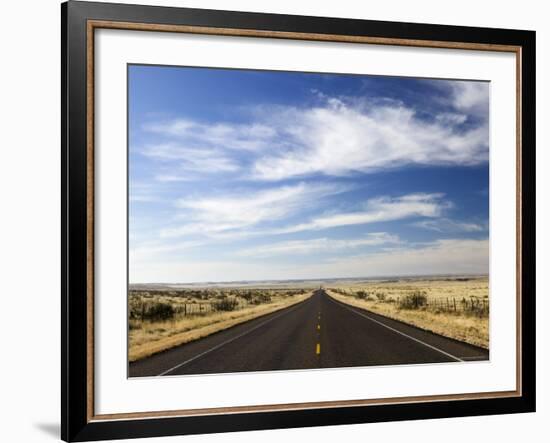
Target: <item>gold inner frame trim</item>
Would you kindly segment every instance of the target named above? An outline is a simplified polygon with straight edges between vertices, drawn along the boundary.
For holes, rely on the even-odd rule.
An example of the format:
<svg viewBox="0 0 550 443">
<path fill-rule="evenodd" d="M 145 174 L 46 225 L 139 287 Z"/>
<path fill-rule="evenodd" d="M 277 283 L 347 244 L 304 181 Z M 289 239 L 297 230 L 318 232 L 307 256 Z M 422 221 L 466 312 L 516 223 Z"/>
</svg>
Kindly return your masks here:
<svg viewBox="0 0 550 443">
<path fill-rule="evenodd" d="M 521 46 L 463 42 L 458 42 L 325 34 L 191 26 L 124 22 L 97 20 L 87 20 L 87 205 L 87 416 L 88 422 L 155 418 L 284 411 L 413 403 L 518 397 L 522 395 L 522 365 L 521 314 L 522 298 L 521 287 L 522 219 L 521 161 L 522 141 L 521 127 L 522 115 L 521 101 L 522 79 L 522 55 Z M 416 396 L 384 398 L 380 399 L 348 400 L 227 407 L 105 414 L 95 414 L 94 395 L 94 140 L 94 43 L 95 29 L 109 29 L 178 33 L 259 38 L 272 38 L 305 41 L 316 41 L 398 46 L 503 52 L 515 53 L 516 59 L 516 389 L 512 391 L 483 392 L 459 394 Z"/>
</svg>

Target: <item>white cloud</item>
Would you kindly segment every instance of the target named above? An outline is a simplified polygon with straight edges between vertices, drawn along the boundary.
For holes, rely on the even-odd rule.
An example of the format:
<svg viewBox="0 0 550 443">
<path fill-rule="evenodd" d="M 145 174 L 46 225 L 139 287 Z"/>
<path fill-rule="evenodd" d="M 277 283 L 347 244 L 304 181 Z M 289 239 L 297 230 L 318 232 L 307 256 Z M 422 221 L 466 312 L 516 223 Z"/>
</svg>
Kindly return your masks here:
<svg viewBox="0 0 550 443">
<path fill-rule="evenodd" d="M 340 239 L 320 238 L 304 240 L 295 240 L 280 242 L 264 245 L 260 245 L 253 248 L 242 250 L 237 253 L 238 256 L 268 257 L 280 255 L 298 255 L 316 253 L 328 253 L 340 250 L 346 250 L 358 248 L 366 246 L 373 246 L 385 244 L 396 244 L 400 241 L 398 236 L 389 234 L 384 232 L 378 233 L 371 233 L 363 237 L 352 239 Z"/>
<path fill-rule="evenodd" d="M 442 233 L 445 232 L 481 232 L 487 229 L 487 226 L 482 224 L 476 223 L 457 221 L 446 218 L 442 218 L 435 220 L 423 220 L 413 223 L 413 227 L 414 226 Z"/>
<path fill-rule="evenodd" d="M 251 114 L 251 122 L 247 124 L 223 122 L 206 123 L 187 119 L 179 119 L 147 125 L 144 129 L 170 140 L 172 144 L 151 147 L 146 150 L 146 155 L 179 160 L 184 168 L 201 172 L 240 172 L 246 177 L 259 180 L 273 181 L 319 174 L 331 176 L 345 176 L 359 172 L 366 173 L 409 165 L 477 165 L 488 161 L 488 84 L 477 82 L 439 83 L 437 87 L 445 91 L 441 100 L 449 107 L 449 111 L 440 114 L 430 121 L 419 118 L 415 109 L 395 100 L 332 97 L 316 94 L 321 104 L 306 108 L 278 106 L 256 107 Z M 470 115 L 482 116 L 482 122 L 476 127 L 465 129 L 461 126 Z M 245 163 L 243 151 L 247 158 Z"/>
<path fill-rule="evenodd" d="M 303 209 L 306 204 L 311 207 L 324 197 L 342 192 L 346 189 L 341 186 L 326 184 L 316 184 L 301 183 L 291 186 L 285 186 L 244 194 L 180 199 L 176 201 L 176 206 L 185 211 L 181 216 L 190 222 L 177 227 L 161 231 L 161 237 L 171 237 L 189 234 L 198 234 L 218 233 L 231 230 L 247 228 L 266 222 L 277 221 Z"/>
<path fill-rule="evenodd" d="M 159 200 L 159 196 L 157 191 L 155 187 L 149 183 L 132 180 L 129 185 L 129 198 L 130 202 L 139 203 L 145 203 L 154 202 Z"/>
<path fill-rule="evenodd" d="M 398 104 L 377 103 L 373 105 L 348 103 L 333 98 L 328 100 L 326 106 L 307 109 L 290 109 L 273 116 L 273 124 L 288 137 L 289 149 L 280 149 L 274 153 L 260 157 L 254 164 L 252 173 L 254 178 L 262 180 L 278 180 L 320 173 L 331 176 L 343 176 L 359 172 L 366 173 L 413 164 L 424 165 L 475 165 L 488 161 L 488 128 L 485 124 L 466 131 L 458 131 L 455 127 L 462 119 L 456 116 L 453 120 L 428 122 L 418 118 L 414 109 Z"/>
<path fill-rule="evenodd" d="M 459 111 L 478 114 L 485 117 L 488 115 L 489 107 L 489 102 L 490 86 L 488 82 L 457 81 L 448 83 L 451 87 L 452 93 L 453 106 Z"/>
<path fill-rule="evenodd" d="M 276 129 L 260 122 L 256 122 L 249 124 L 223 123 L 202 123 L 189 119 L 181 118 L 165 122 L 161 122 L 145 125 L 144 128 L 147 131 L 171 137 L 178 141 L 180 144 L 192 147 L 203 146 L 211 146 L 222 147 L 225 149 L 232 149 L 253 151 L 269 147 L 269 143 L 276 135 Z"/>
<path fill-rule="evenodd" d="M 172 173 L 160 173 L 155 176 L 155 180 L 159 182 L 167 183 L 176 182 L 187 182 L 196 180 L 199 177 L 195 174 L 191 173 L 178 174 Z"/>
<path fill-rule="evenodd" d="M 255 235 L 277 235 L 319 230 L 345 226 L 399 220 L 416 217 L 439 217 L 444 211 L 452 206 L 450 202 L 443 200 L 444 195 L 440 193 L 418 193 L 395 197 L 382 196 L 367 200 L 357 212 L 336 213 L 319 216 L 303 223 L 275 228 L 257 228 L 263 223 L 278 222 L 302 210 L 306 204 L 311 209 L 322 198 L 345 191 L 341 186 L 299 183 L 299 185 L 274 188 L 245 196 L 227 196 L 177 200 L 177 207 L 187 210 L 184 214 L 180 214 L 180 218 L 185 218 L 188 222 L 176 227 L 163 229 L 160 233 L 163 238 L 195 234 L 214 236 L 218 238 L 236 238 Z"/>
<path fill-rule="evenodd" d="M 225 172 L 233 172 L 238 171 L 241 167 L 238 161 L 230 156 L 221 149 L 209 148 L 192 148 L 172 143 L 159 144 L 146 147 L 140 152 L 146 156 L 158 160 L 166 162 L 171 168 L 172 174 L 159 174 L 161 181 L 163 177 L 172 177 L 179 180 L 185 180 L 189 172 L 203 174 Z"/>
<path fill-rule="evenodd" d="M 280 233 L 290 233 L 311 230 L 319 230 L 341 226 L 356 225 L 397 220 L 414 217 L 437 217 L 441 215 L 443 211 L 451 206 L 450 203 L 442 200 L 443 194 L 437 193 L 428 194 L 422 193 L 417 193 L 394 198 L 384 196 L 371 199 L 366 202 L 362 211 L 333 214 L 319 217 L 305 223 L 280 229 L 275 232 Z"/>
<path fill-rule="evenodd" d="M 443 125 L 459 125 L 464 123 L 467 119 L 467 115 L 456 113 L 449 112 L 440 114 L 436 115 L 436 120 Z"/>
<path fill-rule="evenodd" d="M 131 193 L 130 197 L 130 201 L 132 202 L 139 203 L 146 203 L 153 202 L 157 200 L 154 196 L 150 195 Z"/>
</svg>

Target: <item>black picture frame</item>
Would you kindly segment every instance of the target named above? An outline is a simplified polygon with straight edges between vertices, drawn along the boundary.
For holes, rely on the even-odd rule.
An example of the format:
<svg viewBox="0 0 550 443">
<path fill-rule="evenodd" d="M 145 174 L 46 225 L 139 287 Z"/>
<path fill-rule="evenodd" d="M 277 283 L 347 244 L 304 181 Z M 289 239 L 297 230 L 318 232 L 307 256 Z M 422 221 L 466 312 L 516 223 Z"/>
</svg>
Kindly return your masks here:
<svg viewBox="0 0 550 443">
<path fill-rule="evenodd" d="M 359 20 L 147 6 L 69 1 L 61 5 L 61 46 L 62 170 L 61 181 L 62 203 L 62 254 L 61 293 L 62 309 L 61 438 L 66 441 L 82 441 L 162 436 L 346 424 L 529 412 L 535 411 L 535 168 L 535 32 L 528 31 Z M 260 411 L 225 414 L 205 414 L 108 420 L 97 420 L 90 414 L 89 383 L 90 374 L 89 347 L 94 325 L 89 323 L 90 258 L 89 205 L 89 163 L 87 155 L 89 117 L 87 79 L 87 41 L 89 20 L 147 24 L 174 25 L 325 35 L 380 38 L 449 43 L 457 42 L 490 45 L 508 45 L 518 47 L 521 55 L 521 102 L 520 139 L 521 181 L 520 185 L 521 221 L 520 244 L 521 290 L 521 339 L 518 345 L 521 352 L 521 395 L 487 398 L 357 406 L 307 408 L 294 410 Z"/>
</svg>

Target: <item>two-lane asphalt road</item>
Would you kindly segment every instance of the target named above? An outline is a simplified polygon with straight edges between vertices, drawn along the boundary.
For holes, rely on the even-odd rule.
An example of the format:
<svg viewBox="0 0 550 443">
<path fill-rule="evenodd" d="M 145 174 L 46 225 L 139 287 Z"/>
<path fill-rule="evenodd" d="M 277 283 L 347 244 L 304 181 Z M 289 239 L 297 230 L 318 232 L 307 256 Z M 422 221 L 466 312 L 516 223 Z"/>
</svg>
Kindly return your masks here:
<svg viewBox="0 0 550 443">
<path fill-rule="evenodd" d="M 452 362 L 486 360 L 490 357 L 488 351 L 413 327 L 334 300 L 321 289 L 306 301 L 285 309 L 253 320 L 195 341 L 130 364 L 129 377 L 146 376 L 221 373 L 233 372 L 325 368 L 382 365 Z"/>
</svg>

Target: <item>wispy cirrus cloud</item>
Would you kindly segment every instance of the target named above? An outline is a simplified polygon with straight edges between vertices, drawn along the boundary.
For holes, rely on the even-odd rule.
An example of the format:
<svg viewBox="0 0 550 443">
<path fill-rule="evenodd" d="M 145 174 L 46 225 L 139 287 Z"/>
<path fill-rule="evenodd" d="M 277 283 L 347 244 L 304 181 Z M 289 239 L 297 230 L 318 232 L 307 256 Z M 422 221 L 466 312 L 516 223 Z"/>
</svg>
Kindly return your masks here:
<svg viewBox="0 0 550 443">
<path fill-rule="evenodd" d="M 440 193 L 418 193 L 395 197 L 383 196 L 370 199 L 364 202 L 358 210 L 351 212 L 340 212 L 314 217 L 303 223 L 278 227 L 267 227 L 263 224 L 275 221 L 280 222 L 303 209 L 304 205 L 312 205 L 315 201 L 319 203 L 319 199 L 345 191 L 346 187 L 320 185 L 313 186 L 302 183 L 300 185 L 282 187 L 275 190 L 262 191 L 245 197 L 239 196 L 179 200 L 177 204 L 180 208 L 190 210 L 189 215 L 192 221 L 174 228 L 166 229 L 161 232 L 161 237 L 174 237 L 193 234 L 207 234 L 222 237 L 241 237 L 246 236 L 291 234 L 306 231 L 315 231 L 353 225 L 358 225 L 420 217 L 438 217 L 447 209 L 451 207 L 451 203 L 443 199 L 444 195 Z"/>
<path fill-rule="evenodd" d="M 294 185 L 282 186 L 255 192 L 214 196 L 178 199 L 175 203 L 175 207 L 183 211 L 182 217 L 191 221 L 174 228 L 164 229 L 161 233 L 161 237 L 172 237 L 191 234 L 198 234 L 219 233 L 257 226 L 265 222 L 271 222 L 280 220 L 302 210 L 306 204 L 310 207 L 320 203 L 323 198 L 340 193 L 349 188 L 340 185 L 325 183 L 311 184 L 303 182 Z"/>
<path fill-rule="evenodd" d="M 281 255 L 305 255 L 313 253 L 332 253 L 336 251 L 347 251 L 367 246 L 376 246 L 386 244 L 398 244 L 400 241 L 399 237 L 385 232 L 380 232 L 376 233 L 370 233 L 361 237 L 350 239 L 332 239 L 327 237 L 304 240 L 293 240 L 255 246 L 254 248 L 244 249 L 237 253 L 238 256 L 251 257 L 269 257 Z"/>
<path fill-rule="evenodd" d="M 131 203 L 149 203 L 157 201 L 159 197 L 156 187 L 149 183 L 136 181 L 131 181 L 129 184 L 129 199 Z"/>
<path fill-rule="evenodd" d="M 453 165 L 470 166 L 488 162 L 488 128 L 486 120 L 466 129 L 462 126 L 467 118 L 467 113 L 480 112 L 488 105 L 488 87 L 485 83 L 455 82 L 447 86 L 442 100 L 452 104 L 448 111 L 435 114 L 432 119 L 421 118 L 416 109 L 397 100 L 383 100 L 379 98 L 362 99 L 322 95 L 316 105 L 302 108 L 291 106 L 256 107 L 247 124 L 224 122 L 203 123 L 189 119 L 178 119 L 146 125 L 144 129 L 171 140 L 172 146 L 163 145 L 151 148 L 148 154 L 167 159 L 176 158 L 184 162 L 187 170 L 233 172 L 239 170 L 244 178 L 263 181 L 274 181 L 311 176 L 317 174 L 340 177 L 361 173 L 369 173 L 412 165 Z M 246 152 L 246 162 L 239 152 Z"/>
<path fill-rule="evenodd" d="M 459 221 L 446 218 L 441 218 L 436 220 L 423 220 L 413 223 L 413 226 L 434 231 L 441 233 L 450 232 L 467 232 L 471 233 L 476 232 L 481 232 L 487 229 L 487 224 Z"/>
<path fill-rule="evenodd" d="M 488 129 L 486 124 L 462 131 L 457 128 L 464 120 L 459 116 L 441 118 L 430 121 L 418 118 L 415 109 L 396 103 L 374 105 L 351 103 L 344 100 L 332 99 L 324 106 L 305 110 L 289 109 L 282 115 L 278 116 L 277 124 L 284 128 L 292 141 L 290 149 L 263 156 L 254 163 L 252 173 L 255 179 L 272 181 L 315 174 L 334 176 L 344 176 L 360 172 L 367 173 L 410 165 L 476 165 L 488 161 Z"/>
<path fill-rule="evenodd" d="M 144 125 L 143 130 L 165 136 L 169 136 L 188 146 L 207 146 L 224 147 L 224 149 L 229 149 L 255 151 L 269 147 L 270 142 L 274 140 L 277 134 L 276 129 L 269 125 L 262 122 L 240 123 L 219 122 L 213 123 L 202 123 L 198 121 L 186 118 L 179 118 L 162 122 L 151 123 Z"/>
<path fill-rule="evenodd" d="M 373 198 L 366 201 L 363 210 L 352 212 L 339 213 L 318 217 L 304 223 L 279 229 L 276 233 L 291 233 L 309 230 L 319 230 L 343 226 L 358 225 L 380 222 L 399 220 L 415 217 L 437 217 L 441 215 L 445 209 L 451 208 L 451 203 L 443 200 L 444 195 L 440 193 L 418 193 L 395 197 L 391 197 L 385 196 Z"/>
<path fill-rule="evenodd" d="M 161 182 L 163 177 L 185 178 L 185 173 L 189 172 L 194 173 L 206 174 L 224 172 L 234 172 L 239 170 L 241 166 L 237 160 L 233 158 L 221 149 L 215 148 L 193 148 L 175 143 L 164 143 L 147 146 L 141 150 L 142 155 L 158 161 L 162 161 L 171 165 L 172 174 L 162 174 L 158 176 Z M 174 175 L 175 171 L 179 175 Z"/>
</svg>

